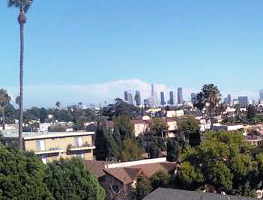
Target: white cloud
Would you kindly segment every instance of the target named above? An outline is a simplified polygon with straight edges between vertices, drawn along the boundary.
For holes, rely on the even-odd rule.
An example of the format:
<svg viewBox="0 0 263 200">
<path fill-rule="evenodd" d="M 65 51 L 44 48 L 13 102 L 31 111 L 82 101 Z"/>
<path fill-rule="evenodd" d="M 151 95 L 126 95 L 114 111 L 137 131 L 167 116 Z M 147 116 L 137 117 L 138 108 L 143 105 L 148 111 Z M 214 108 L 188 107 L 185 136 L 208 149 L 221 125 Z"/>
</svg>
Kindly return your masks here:
<svg viewBox="0 0 263 200">
<path fill-rule="evenodd" d="M 82 102 L 87 105 L 91 103 L 96 104 L 107 102 L 107 104 L 113 102 L 115 98 L 123 98 L 123 94 L 125 90 L 131 91 L 134 96 L 136 90 L 140 91 L 142 100 L 149 97 L 151 93 L 151 83 L 148 83 L 135 78 L 134 79 L 120 80 L 115 81 L 111 82 L 98 84 L 76 85 L 42 85 L 24 86 L 24 101 L 25 107 L 30 107 L 34 106 L 41 107 L 53 107 L 57 100 L 61 102 L 62 106 L 65 106 Z M 160 102 L 160 92 L 163 91 L 165 92 L 165 101 L 167 102 L 169 99 L 169 91 L 174 91 L 174 102 L 177 102 L 177 87 L 166 86 L 163 84 L 154 84 L 155 91 Z M 183 96 L 184 100 L 190 100 L 190 94 L 194 92 L 194 93 L 199 92 L 201 88 L 183 88 Z M 224 98 L 228 93 L 232 94 L 232 98 L 242 95 L 247 95 L 250 97 L 256 97 L 255 93 L 244 91 L 245 92 L 238 93 L 230 92 L 226 93 L 222 92 L 222 98 Z M 13 103 L 15 98 L 19 93 L 19 87 L 5 87 L 13 98 L 12 97 Z"/>
</svg>

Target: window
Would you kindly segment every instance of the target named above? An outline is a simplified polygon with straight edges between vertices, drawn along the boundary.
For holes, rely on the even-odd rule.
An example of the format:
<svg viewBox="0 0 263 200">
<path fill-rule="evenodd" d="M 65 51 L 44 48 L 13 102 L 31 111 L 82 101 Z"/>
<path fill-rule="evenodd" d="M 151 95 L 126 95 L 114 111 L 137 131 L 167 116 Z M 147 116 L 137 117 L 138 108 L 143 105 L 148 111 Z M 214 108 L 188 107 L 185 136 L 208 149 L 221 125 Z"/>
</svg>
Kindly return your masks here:
<svg viewBox="0 0 263 200">
<path fill-rule="evenodd" d="M 82 137 L 76 137 L 75 140 L 75 145 L 76 147 L 80 147 L 84 145 L 83 144 Z"/>
<path fill-rule="evenodd" d="M 45 144 L 44 140 L 37 140 L 36 143 L 36 149 L 37 151 L 41 151 L 45 150 Z"/>
</svg>

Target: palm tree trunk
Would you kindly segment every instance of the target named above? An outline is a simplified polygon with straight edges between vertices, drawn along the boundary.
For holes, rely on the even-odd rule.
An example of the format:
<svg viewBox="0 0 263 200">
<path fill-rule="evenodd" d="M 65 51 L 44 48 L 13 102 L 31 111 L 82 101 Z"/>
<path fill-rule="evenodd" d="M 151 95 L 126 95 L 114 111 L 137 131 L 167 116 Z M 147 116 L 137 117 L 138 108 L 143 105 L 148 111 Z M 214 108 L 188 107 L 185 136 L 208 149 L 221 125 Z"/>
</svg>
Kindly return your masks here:
<svg viewBox="0 0 263 200">
<path fill-rule="evenodd" d="M 5 130 L 5 121 L 4 108 L 3 109 L 2 116 L 3 126 L 3 130 Z"/>
<path fill-rule="evenodd" d="M 23 114 L 23 63 L 24 45 L 24 23 L 23 21 L 19 21 L 20 27 L 20 96 L 19 109 L 20 113 L 19 122 L 19 136 L 20 150 L 23 150 L 23 143 L 22 132 Z M 21 16 L 21 12 L 24 12 L 20 10 L 20 14 Z"/>
</svg>

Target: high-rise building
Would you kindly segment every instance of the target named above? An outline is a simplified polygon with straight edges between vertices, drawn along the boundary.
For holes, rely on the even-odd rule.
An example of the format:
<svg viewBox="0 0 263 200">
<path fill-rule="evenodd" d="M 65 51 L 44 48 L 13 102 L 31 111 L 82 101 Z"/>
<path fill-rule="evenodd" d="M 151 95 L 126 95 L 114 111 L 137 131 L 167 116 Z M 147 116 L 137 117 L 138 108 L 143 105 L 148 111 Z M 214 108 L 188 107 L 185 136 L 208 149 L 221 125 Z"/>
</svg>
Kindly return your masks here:
<svg viewBox="0 0 263 200">
<path fill-rule="evenodd" d="M 174 105 L 174 102 L 173 91 L 170 91 L 170 98 L 169 103 L 170 105 Z"/>
<path fill-rule="evenodd" d="M 182 87 L 178 87 L 177 89 L 178 95 L 178 104 L 183 104 L 183 100 Z"/>
<path fill-rule="evenodd" d="M 140 106 L 141 104 L 141 100 L 140 91 L 136 90 L 135 97 L 136 98 L 134 98 L 137 106 Z"/>
<path fill-rule="evenodd" d="M 261 89 L 260 92 L 260 101 L 263 101 L 263 89 Z"/>
<path fill-rule="evenodd" d="M 126 91 L 124 91 L 124 101 L 128 101 L 128 92 Z"/>
<path fill-rule="evenodd" d="M 164 96 L 164 92 L 160 92 L 161 102 L 160 103 L 162 106 L 165 105 L 166 101 L 165 103 Z"/>
<path fill-rule="evenodd" d="M 248 104 L 248 97 L 246 96 L 239 96 L 238 98 L 239 104 L 243 107 L 244 107 L 248 106 L 249 102 Z"/>
<path fill-rule="evenodd" d="M 128 91 L 127 94 L 128 100 L 127 98 L 127 103 L 132 105 L 133 103 L 133 99 L 131 91 Z"/>
<path fill-rule="evenodd" d="M 227 97 L 227 102 L 230 107 L 231 105 L 231 95 L 229 93 Z"/>
<path fill-rule="evenodd" d="M 191 101 L 193 104 L 196 103 L 197 99 L 196 98 L 196 93 L 191 93 Z"/>
<path fill-rule="evenodd" d="M 152 86 L 151 92 L 151 96 L 148 98 L 149 106 L 152 108 L 156 108 L 158 104 L 157 97 L 157 96 L 154 89 L 154 84 L 150 85 Z"/>
</svg>

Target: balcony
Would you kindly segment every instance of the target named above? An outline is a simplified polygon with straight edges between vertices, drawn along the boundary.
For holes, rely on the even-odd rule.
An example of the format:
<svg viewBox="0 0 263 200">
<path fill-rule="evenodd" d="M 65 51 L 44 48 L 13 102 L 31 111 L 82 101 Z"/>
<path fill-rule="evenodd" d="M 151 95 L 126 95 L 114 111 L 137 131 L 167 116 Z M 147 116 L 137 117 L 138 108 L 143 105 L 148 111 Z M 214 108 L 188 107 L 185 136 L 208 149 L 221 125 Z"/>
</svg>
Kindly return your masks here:
<svg viewBox="0 0 263 200">
<path fill-rule="evenodd" d="M 49 150 L 45 150 L 35 151 L 36 156 L 37 155 L 50 154 L 59 154 L 63 152 L 63 150 L 59 148 L 55 147 L 56 148 L 50 148 Z"/>
<path fill-rule="evenodd" d="M 67 150 L 70 151 L 78 151 L 87 150 L 91 150 L 95 149 L 95 145 L 93 145 L 85 143 L 86 144 L 84 144 L 80 146 L 78 145 L 79 146 L 74 146 L 70 144 L 70 146 L 69 144 Z"/>
</svg>

